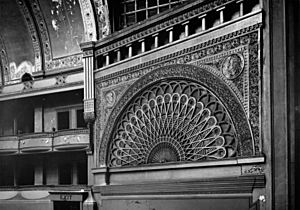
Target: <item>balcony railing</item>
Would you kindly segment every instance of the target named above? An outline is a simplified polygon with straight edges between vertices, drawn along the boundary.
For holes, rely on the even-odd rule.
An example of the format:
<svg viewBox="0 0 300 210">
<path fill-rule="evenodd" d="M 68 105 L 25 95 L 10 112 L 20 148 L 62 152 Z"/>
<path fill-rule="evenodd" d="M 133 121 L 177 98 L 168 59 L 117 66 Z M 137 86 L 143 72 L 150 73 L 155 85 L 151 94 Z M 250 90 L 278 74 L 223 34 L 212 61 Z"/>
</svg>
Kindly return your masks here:
<svg viewBox="0 0 300 210">
<path fill-rule="evenodd" d="M 95 48 L 96 68 L 101 69 L 135 56 L 138 56 L 162 47 L 173 44 L 174 42 L 185 39 L 196 34 L 200 35 L 221 26 L 243 18 L 260 10 L 259 0 L 213 0 L 209 1 L 198 0 L 181 7 L 153 17 L 137 24 L 126 28 L 118 32 L 114 33 L 110 36 L 96 43 Z"/>
<path fill-rule="evenodd" d="M 41 152 L 64 151 L 81 150 L 86 150 L 90 147 L 89 130 L 87 129 L 74 129 L 70 130 L 65 130 L 53 132 L 39 133 L 24 134 L 15 136 L 4 136 L 0 137 L 0 155 L 3 154 L 34 153 Z"/>
</svg>

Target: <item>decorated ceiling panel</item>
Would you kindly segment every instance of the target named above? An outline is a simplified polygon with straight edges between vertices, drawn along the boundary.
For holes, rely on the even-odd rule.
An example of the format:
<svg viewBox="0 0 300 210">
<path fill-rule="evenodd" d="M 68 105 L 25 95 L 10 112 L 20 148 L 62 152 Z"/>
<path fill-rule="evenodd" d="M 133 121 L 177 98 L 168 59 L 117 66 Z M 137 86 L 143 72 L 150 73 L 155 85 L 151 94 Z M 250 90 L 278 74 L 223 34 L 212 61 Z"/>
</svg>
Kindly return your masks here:
<svg viewBox="0 0 300 210">
<path fill-rule="evenodd" d="M 44 16 L 45 21 L 47 25 L 51 43 L 52 51 L 53 58 L 56 58 L 71 55 L 80 52 L 80 48 L 79 44 L 84 41 L 84 30 L 82 17 L 80 7 L 78 0 L 39 0 L 39 3 Z"/>
<path fill-rule="evenodd" d="M 2 71 L 4 72 L 4 80 L 9 81 L 18 79 L 26 72 L 31 73 L 35 71 L 36 65 L 35 60 L 35 56 L 32 37 L 28 29 L 27 22 L 31 22 L 30 18 L 26 19 L 19 8 L 20 4 L 19 6 L 16 1 L 6 0 L 1 0 L 0 3 L 0 43 Z"/>
<path fill-rule="evenodd" d="M 82 54 L 79 44 L 86 41 L 96 41 L 97 34 L 96 29 L 96 23 L 92 5 L 94 1 L 86 0 L 0 0 L 0 67 L 0 85 L 20 82 L 21 78 L 24 73 L 29 73 L 33 75 L 42 75 L 54 70 L 69 70 L 82 68 Z"/>
</svg>

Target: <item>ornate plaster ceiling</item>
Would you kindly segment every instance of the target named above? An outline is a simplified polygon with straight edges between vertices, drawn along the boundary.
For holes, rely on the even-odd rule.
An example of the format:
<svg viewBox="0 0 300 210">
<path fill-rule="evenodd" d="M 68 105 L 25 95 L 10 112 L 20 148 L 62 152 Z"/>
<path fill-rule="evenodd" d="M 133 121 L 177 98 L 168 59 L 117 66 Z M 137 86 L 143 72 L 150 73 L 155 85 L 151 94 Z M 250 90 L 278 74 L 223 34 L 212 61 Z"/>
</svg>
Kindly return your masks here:
<svg viewBox="0 0 300 210">
<path fill-rule="evenodd" d="M 85 41 L 95 41 L 97 36 L 95 18 L 92 7 L 92 1 L 88 0 L 0 0 L 0 68 L 1 72 L 0 77 L 0 85 L 7 84 L 20 81 L 21 76 L 25 73 L 36 74 L 44 74 L 52 70 L 75 68 L 80 68 L 82 65 L 81 52 L 79 44 Z"/>
</svg>

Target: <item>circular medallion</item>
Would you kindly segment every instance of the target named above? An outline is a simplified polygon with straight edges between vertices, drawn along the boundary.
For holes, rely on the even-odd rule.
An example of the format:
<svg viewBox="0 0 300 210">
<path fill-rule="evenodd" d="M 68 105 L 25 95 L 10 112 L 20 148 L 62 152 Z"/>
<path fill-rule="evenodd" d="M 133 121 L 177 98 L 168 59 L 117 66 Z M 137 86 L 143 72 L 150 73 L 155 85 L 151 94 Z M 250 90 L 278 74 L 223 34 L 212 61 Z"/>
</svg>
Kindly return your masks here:
<svg viewBox="0 0 300 210">
<path fill-rule="evenodd" d="M 116 99 L 115 92 L 111 90 L 111 91 L 106 92 L 105 96 L 105 100 L 106 100 L 108 106 L 110 107 L 114 105 Z"/>
<path fill-rule="evenodd" d="M 242 55 L 240 54 L 232 54 L 224 59 L 224 60 L 221 67 L 223 75 L 228 79 L 234 79 L 238 77 L 240 75 L 244 68 L 244 59 Z"/>
</svg>

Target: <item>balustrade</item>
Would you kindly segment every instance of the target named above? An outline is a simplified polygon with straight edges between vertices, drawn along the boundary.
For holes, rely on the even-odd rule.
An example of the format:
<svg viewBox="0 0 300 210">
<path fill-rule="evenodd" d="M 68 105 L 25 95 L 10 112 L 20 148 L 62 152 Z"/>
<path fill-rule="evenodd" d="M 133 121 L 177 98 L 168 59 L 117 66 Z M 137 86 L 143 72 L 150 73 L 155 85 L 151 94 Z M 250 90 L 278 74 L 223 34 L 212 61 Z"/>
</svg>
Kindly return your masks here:
<svg viewBox="0 0 300 210">
<path fill-rule="evenodd" d="M 235 0 L 220 4 L 220 3 L 205 5 L 205 1 L 196 5 L 187 5 L 183 7 L 165 14 L 161 14 L 157 18 L 142 22 L 138 25 L 127 28 L 104 39 L 99 41 L 96 45 L 95 52 L 97 64 L 97 68 L 100 69 L 121 61 L 147 52 L 166 45 L 174 43 L 175 41 L 184 39 L 196 34 L 200 35 L 206 31 L 222 25 L 257 11 L 260 7 L 259 0 Z"/>
<path fill-rule="evenodd" d="M 0 137 L 0 154 L 10 154 L 25 153 L 44 152 L 48 152 L 62 150 L 83 150 L 89 148 L 89 129 L 71 129 L 69 130 L 65 130 L 53 132 L 25 134 L 16 136 L 4 136 Z"/>
</svg>

